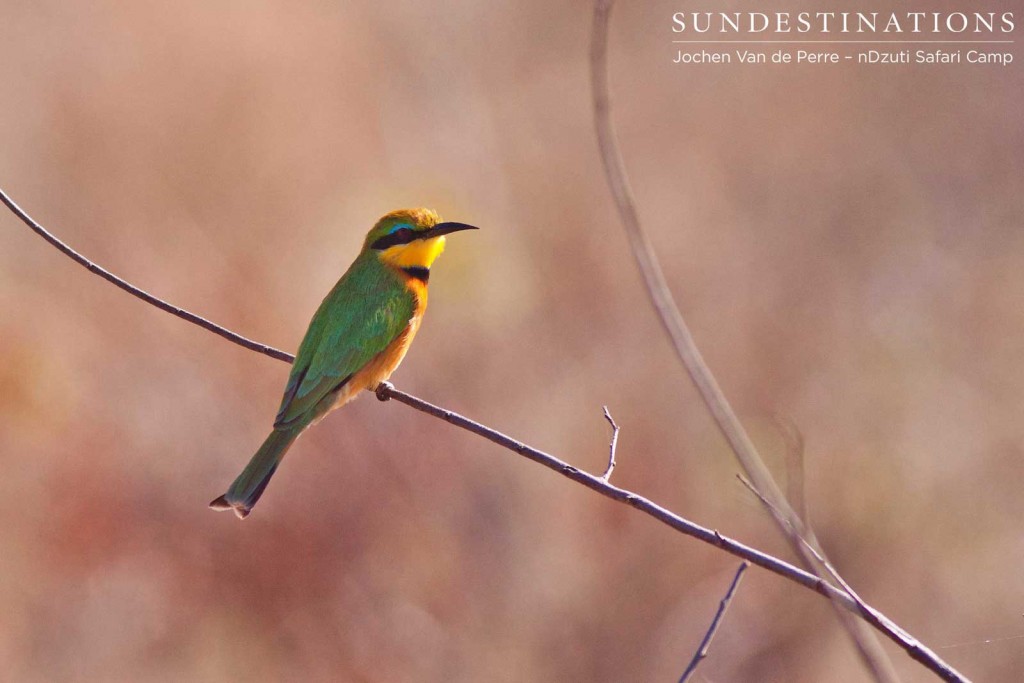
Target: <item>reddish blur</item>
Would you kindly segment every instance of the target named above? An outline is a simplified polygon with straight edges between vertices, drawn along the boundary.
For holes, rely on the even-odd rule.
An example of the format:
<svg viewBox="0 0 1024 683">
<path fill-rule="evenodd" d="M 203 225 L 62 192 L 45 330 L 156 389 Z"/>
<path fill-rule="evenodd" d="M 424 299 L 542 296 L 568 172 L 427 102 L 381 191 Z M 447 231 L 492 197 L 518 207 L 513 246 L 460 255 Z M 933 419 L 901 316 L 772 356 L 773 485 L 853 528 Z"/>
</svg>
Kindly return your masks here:
<svg viewBox="0 0 1024 683">
<path fill-rule="evenodd" d="M 598 473 L 604 468 L 609 431 L 600 410 L 606 403 L 622 428 L 615 482 L 762 549 L 791 556 L 763 512 L 733 477 L 738 469 L 676 361 L 646 299 L 606 188 L 593 134 L 587 64 L 589 3 L 461 3 L 75 3 L 4 0 L 0 66 L 0 186 L 76 248 L 149 291 L 261 341 L 294 351 L 314 308 L 350 262 L 374 219 L 393 208 L 424 205 L 483 230 L 453 237 L 432 278 L 431 311 L 395 383 Z M 134 300 L 64 258 L 3 210 L 0 229 L 0 679 L 19 681 L 639 681 L 674 680 L 688 662 L 739 562 L 478 438 L 404 407 L 364 397 L 309 432 L 294 448 L 249 521 L 207 510 L 261 442 L 271 425 L 288 369 Z M 617 7 L 610 43 L 614 115 L 641 212 L 673 289 L 709 363 L 782 479 L 784 442 L 774 417 L 794 421 L 806 439 L 806 494 L 818 535 L 859 592 L 973 679 L 1015 681 L 1024 669 L 1024 287 L 1023 76 L 1020 67 L 688 66 L 673 64 L 671 17 L 678 3 Z M 825 600 L 755 568 L 749 573 L 699 674 L 712 681 L 862 681 L 867 677 Z M 886 644 L 904 681 L 932 681 L 924 669 Z"/>
</svg>

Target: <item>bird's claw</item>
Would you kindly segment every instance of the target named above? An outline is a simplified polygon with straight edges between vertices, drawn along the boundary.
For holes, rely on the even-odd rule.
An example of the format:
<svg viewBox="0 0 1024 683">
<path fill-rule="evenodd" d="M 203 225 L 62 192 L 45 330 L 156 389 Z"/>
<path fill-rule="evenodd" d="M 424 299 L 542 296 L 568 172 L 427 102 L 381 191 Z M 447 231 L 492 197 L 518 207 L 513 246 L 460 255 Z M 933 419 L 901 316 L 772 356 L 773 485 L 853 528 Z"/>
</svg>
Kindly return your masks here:
<svg viewBox="0 0 1024 683">
<path fill-rule="evenodd" d="M 390 392 L 394 389 L 394 385 L 387 381 L 381 381 L 375 389 L 375 395 L 379 401 L 388 401 L 391 397 Z"/>
</svg>

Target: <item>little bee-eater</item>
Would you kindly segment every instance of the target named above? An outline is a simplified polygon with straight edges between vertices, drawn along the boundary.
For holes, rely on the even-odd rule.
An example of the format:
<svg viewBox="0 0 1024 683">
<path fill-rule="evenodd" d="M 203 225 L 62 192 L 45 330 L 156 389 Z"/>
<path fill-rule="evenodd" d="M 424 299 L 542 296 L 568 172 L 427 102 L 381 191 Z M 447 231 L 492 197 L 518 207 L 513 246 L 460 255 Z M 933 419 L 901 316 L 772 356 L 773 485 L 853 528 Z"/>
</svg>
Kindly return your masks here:
<svg viewBox="0 0 1024 683">
<path fill-rule="evenodd" d="M 432 264 L 444 249 L 447 234 L 476 227 L 460 223 L 442 222 L 434 211 L 422 208 L 395 211 L 384 216 L 368 233 L 360 254 L 319 306 L 300 345 L 271 434 L 225 493 L 209 505 L 216 510 L 233 510 L 239 518 L 245 518 L 261 496 L 287 450 L 305 429 L 319 421 L 330 411 L 350 401 L 364 389 L 373 389 L 389 377 L 402 361 L 420 325 L 427 303 L 427 285 Z"/>
</svg>

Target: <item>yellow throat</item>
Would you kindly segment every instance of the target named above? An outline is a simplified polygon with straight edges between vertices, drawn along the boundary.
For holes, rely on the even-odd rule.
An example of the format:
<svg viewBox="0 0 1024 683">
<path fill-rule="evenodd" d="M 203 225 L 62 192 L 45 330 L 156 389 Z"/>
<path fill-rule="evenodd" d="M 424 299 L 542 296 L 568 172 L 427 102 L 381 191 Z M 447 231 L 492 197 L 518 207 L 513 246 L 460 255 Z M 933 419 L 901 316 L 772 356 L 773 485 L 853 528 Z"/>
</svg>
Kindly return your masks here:
<svg viewBox="0 0 1024 683">
<path fill-rule="evenodd" d="M 397 268 L 408 268 L 413 267 L 430 268 L 432 264 L 445 248 L 446 238 L 442 236 L 420 240 L 416 240 L 407 244 L 397 245 L 388 248 L 380 252 L 379 257 L 382 262 Z"/>
</svg>

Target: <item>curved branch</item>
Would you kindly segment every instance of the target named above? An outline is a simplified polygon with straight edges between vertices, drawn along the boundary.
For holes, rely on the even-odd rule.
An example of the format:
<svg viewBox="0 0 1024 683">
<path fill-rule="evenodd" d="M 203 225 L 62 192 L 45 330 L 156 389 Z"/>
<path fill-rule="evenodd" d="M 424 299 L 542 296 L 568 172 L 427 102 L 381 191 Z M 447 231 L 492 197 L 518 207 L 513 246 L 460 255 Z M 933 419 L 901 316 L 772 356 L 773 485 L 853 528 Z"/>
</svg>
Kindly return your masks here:
<svg viewBox="0 0 1024 683">
<path fill-rule="evenodd" d="M 856 605 L 845 592 L 839 590 L 820 578 L 776 558 L 688 520 L 635 493 L 615 486 L 554 457 L 452 411 L 434 405 L 397 389 L 388 382 L 382 382 L 375 392 L 379 400 L 392 399 L 482 437 L 542 465 L 613 500 L 630 505 L 677 531 L 714 546 L 832 599 L 837 599 L 850 609 L 856 610 Z M 0 188 L 0 199 L 20 218 L 52 244 L 94 273 L 108 273 L 104 278 L 133 293 L 142 291 L 103 270 L 56 238 L 25 213 Z M 209 323 L 223 337 L 233 342 L 285 362 L 292 362 L 292 355 L 251 341 L 222 327 Z M 180 310 L 148 294 L 139 297 L 171 313 Z M 179 316 L 191 322 L 198 316 L 185 312 L 189 317 Z"/>
<path fill-rule="evenodd" d="M 612 0 L 596 0 L 592 39 L 591 68 L 596 133 L 607 180 L 648 295 L 678 357 L 711 413 L 718 428 L 736 455 L 751 481 L 776 507 L 784 510 L 789 507 L 764 465 L 753 444 L 706 363 L 673 297 L 654 249 L 641 224 L 611 118 L 608 76 L 607 41 Z"/>
<path fill-rule="evenodd" d="M 136 297 L 162 310 L 205 329 L 248 349 L 290 363 L 295 360 L 292 355 L 267 345 L 251 340 L 206 319 L 158 298 L 131 284 L 84 257 L 47 230 L 24 211 L 0 188 L 0 200 L 21 220 L 35 232 L 57 249 L 90 271 Z"/>
<path fill-rule="evenodd" d="M 452 411 L 441 408 L 394 388 L 390 383 L 384 382 L 375 391 L 380 400 L 392 399 L 480 436 L 544 466 L 613 500 L 627 504 L 679 532 L 718 548 L 796 583 L 840 604 L 847 609 L 859 614 L 874 625 L 883 621 L 891 624 L 884 615 L 866 612 L 847 594 L 821 578 L 775 557 L 727 537 L 717 531 L 700 526 L 633 492 L 613 485 L 554 457 Z M 96 265 L 55 237 L 21 209 L 0 188 L 0 198 L 20 219 L 51 244 L 83 266 L 143 300 L 246 348 L 285 362 L 292 362 L 294 357 L 287 353 L 253 341 L 148 294 Z M 917 645 L 922 651 L 921 658 L 931 653 L 922 646 Z M 961 678 L 946 678 L 953 681 L 966 680 Z M 918 658 L 911 647 L 911 656 Z"/>
<path fill-rule="evenodd" d="M 590 59 L 595 128 L 607 182 L 649 297 L 678 357 L 737 459 L 756 489 L 769 503 L 773 518 L 799 555 L 814 568 L 800 545 L 795 543 L 787 527 L 802 528 L 799 519 L 781 492 L 703 358 L 669 288 L 655 251 L 641 224 L 611 118 L 607 53 L 608 27 L 613 0 L 595 0 Z M 945 680 L 966 681 L 965 677 L 875 609 L 843 592 L 849 601 L 832 601 L 839 605 L 860 614 L 874 627 L 899 645 L 913 658 Z M 869 633 L 840 616 L 840 621 L 853 640 L 862 659 L 878 680 L 895 680 L 892 667 L 880 645 Z"/>
</svg>

